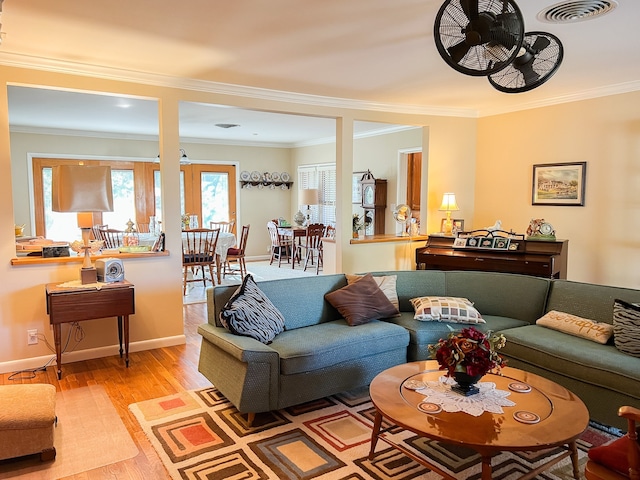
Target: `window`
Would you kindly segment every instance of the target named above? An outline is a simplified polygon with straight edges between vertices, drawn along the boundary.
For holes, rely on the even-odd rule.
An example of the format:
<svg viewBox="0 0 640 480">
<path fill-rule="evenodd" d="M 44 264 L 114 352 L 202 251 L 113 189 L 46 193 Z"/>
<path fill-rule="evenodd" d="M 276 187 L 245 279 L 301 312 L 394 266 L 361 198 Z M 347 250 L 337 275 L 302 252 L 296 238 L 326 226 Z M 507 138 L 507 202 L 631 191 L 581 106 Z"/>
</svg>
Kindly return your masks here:
<svg viewBox="0 0 640 480">
<path fill-rule="evenodd" d="M 37 235 L 58 241 L 72 241 L 81 238 L 81 232 L 77 226 L 77 217 L 75 213 L 53 212 L 51 208 L 51 183 L 53 166 L 65 164 L 107 165 L 112 167 L 112 181 L 114 200 L 114 212 L 93 213 L 94 224 L 106 224 L 111 228 L 126 230 L 129 219 L 136 223 L 148 223 L 151 216 L 155 216 L 159 222 L 162 218 L 161 189 L 159 165 L 152 162 L 138 162 L 95 160 L 78 160 L 33 158 L 35 227 Z M 235 218 L 236 192 L 235 166 L 228 165 L 190 164 L 181 166 L 180 181 L 181 212 L 196 215 L 201 219 L 201 226 L 208 227 L 210 221 L 228 221 Z"/>
<path fill-rule="evenodd" d="M 311 214 L 311 221 L 314 223 L 322 223 L 326 225 L 335 225 L 336 219 L 336 171 L 335 164 L 322 164 L 318 165 L 300 166 L 298 169 L 298 184 L 300 189 L 317 188 L 319 191 L 319 204 L 310 206 Z M 306 205 L 299 205 L 300 211 L 306 211 Z"/>
</svg>

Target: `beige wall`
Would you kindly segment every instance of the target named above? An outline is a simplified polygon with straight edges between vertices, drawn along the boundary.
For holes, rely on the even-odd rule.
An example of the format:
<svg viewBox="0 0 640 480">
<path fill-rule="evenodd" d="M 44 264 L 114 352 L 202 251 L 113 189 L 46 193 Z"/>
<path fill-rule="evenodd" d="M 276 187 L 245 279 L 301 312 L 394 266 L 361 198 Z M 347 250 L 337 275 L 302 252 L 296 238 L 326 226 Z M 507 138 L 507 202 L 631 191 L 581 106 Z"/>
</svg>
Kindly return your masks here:
<svg viewBox="0 0 640 480">
<path fill-rule="evenodd" d="M 569 239 L 568 276 L 571 280 L 640 288 L 640 273 L 636 267 L 640 262 L 640 112 L 640 91 L 484 118 L 478 120 L 478 149 L 474 227 L 480 228 L 501 219 L 504 227 L 524 234 L 531 218 L 543 218 L 553 224 L 558 238 Z M 531 206 L 532 165 L 550 163 L 587 161 L 585 207 Z"/>
<path fill-rule="evenodd" d="M 39 86 L 142 97 L 158 102 L 159 142 L 132 141 L 116 145 L 103 139 L 85 139 L 72 142 L 66 137 L 39 138 L 9 134 L 7 88 L 0 89 L 0 170 L 5 174 L 0 177 L 0 224 L 0 343 L 0 372 L 43 366 L 53 355 L 42 342 L 36 346 L 27 346 L 25 330 L 35 328 L 53 342 L 45 307 L 44 284 L 77 279 L 79 264 L 52 264 L 28 266 L 11 266 L 11 260 L 15 255 L 13 223 L 29 223 L 24 218 L 28 208 L 23 205 L 26 171 L 25 152 L 45 153 L 53 151 L 86 154 L 91 150 L 97 155 L 152 158 L 161 154 L 162 188 L 164 212 L 163 226 L 167 235 L 167 248 L 170 254 L 164 257 L 127 260 L 125 266 L 126 276 L 136 287 L 136 313 L 131 322 L 131 351 L 147 349 L 184 342 L 182 312 L 182 287 L 180 249 L 179 163 L 175 152 L 184 147 L 192 159 L 238 160 L 240 169 L 263 171 L 269 161 L 269 170 L 296 172 L 288 153 L 272 149 L 262 150 L 258 156 L 254 150 L 215 148 L 210 146 L 181 144 L 179 134 L 179 106 L 182 101 L 204 102 L 293 114 L 322 116 L 336 119 L 336 142 L 333 153 L 338 171 L 346 173 L 338 178 L 338 198 L 348 197 L 348 210 L 338 205 L 339 225 L 349 229 L 351 218 L 350 192 L 352 165 L 353 122 L 356 117 L 368 121 L 413 125 L 427 125 L 432 117 L 376 111 L 362 111 L 255 98 L 163 86 L 9 67 L 0 67 L 0 85 Z M 241 193 L 240 222 L 252 224 L 251 244 L 253 238 L 259 254 L 261 221 L 290 211 L 295 189 L 291 192 L 251 191 Z M 117 337 L 113 320 L 84 321 L 85 338 L 74 352 L 64 354 L 63 362 L 117 354 Z M 356 265 L 343 265 L 341 252 L 349 243 L 338 234 L 339 269 L 366 270 L 366 258 Z M 394 247 L 378 255 L 394 265 Z M 17 156 L 15 166 L 12 161 L 13 147 Z M 473 150 L 465 158 L 472 163 Z"/>
</svg>

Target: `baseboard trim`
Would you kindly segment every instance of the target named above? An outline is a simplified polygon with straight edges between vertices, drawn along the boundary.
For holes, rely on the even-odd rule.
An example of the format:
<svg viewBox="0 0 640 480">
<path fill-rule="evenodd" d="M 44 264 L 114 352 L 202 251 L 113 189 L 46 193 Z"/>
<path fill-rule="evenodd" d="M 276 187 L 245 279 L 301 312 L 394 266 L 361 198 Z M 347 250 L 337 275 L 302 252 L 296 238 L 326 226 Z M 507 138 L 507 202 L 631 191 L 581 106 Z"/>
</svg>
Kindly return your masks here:
<svg viewBox="0 0 640 480">
<path fill-rule="evenodd" d="M 55 365 L 55 352 L 48 355 L 4 362 L 0 362 L 0 372 L 1 374 L 41 368 L 48 364 Z M 115 355 L 119 355 L 119 345 L 112 345 L 108 346 L 63 353 L 63 364 L 106 357 Z M 159 338 L 130 343 L 129 352 L 136 352 L 185 344 L 186 340 L 186 335 L 178 335 L 176 336 Z"/>
</svg>

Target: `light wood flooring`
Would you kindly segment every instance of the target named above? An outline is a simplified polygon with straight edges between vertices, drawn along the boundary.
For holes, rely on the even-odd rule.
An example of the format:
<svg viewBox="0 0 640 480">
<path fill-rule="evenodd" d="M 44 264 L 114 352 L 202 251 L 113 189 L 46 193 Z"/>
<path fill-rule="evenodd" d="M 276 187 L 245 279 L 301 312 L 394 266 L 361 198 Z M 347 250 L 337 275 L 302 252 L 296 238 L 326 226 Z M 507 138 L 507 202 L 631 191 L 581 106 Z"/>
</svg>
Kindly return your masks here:
<svg viewBox="0 0 640 480">
<path fill-rule="evenodd" d="M 60 391 L 64 391 L 89 385 L 102 384 L 139 450 L 139 454 L 132 459 L 64 478 L 64 480 L 113 479 L 123 480 L 132 479 L 150 479 L 159 480 L 170 479 L 160 460 L 135 419 L 128 409 L 129 404 L 148 399 L 156 398 L 186 390 L 211 386 L 210 382 L 197 371 L 197 365 L 201 338 L 197 333 L 197 325 L 206 322 L 206 303 L 197 303 L 183 306 L 184 314 L 186 345 L 130 353 L 130 368 L 125 368 L 124 360 L 116 356 L 86 361 L 63 364 L 62 379 L 58 381 L 54 366 L 47 367 L 46 372 L 37 372 L 34 378 L 25 378 L 18 380 L 9 380 L 10 374 L 0 374 L 0 384 L 33 383 L 50 383 Z"/>
</svg>

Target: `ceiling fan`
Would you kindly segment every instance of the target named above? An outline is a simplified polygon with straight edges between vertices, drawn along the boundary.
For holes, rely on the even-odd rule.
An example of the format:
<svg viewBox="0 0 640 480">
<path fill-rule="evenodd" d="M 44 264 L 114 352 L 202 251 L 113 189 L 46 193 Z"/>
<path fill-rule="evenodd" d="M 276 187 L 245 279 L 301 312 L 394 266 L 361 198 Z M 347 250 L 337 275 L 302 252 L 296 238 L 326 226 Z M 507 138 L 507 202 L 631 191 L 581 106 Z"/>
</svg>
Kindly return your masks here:
<svg viewBox="0 0 640 480">
<path fill-rule="evenodd" d="M 519 93 L 531 90 L 545 83 L 558 69 L 563 59 L 564 49 L 562 44 L 556 36 L 546 32 L 526 32 L 521 49 L 513 62 L 503 69 L 495 73 L 488 75 L 488 79 L 492 86 L 501 92 L 510 93 Z"/>
<path fill-rule="evenodd" d="M 434 34 L 436 46 L 442 58 L 454 69 L 464 74 L 475 76 L 485 76 L 499 71 L 508 66 L 518 55 L 524 39 L 524 22 L 520 9 L 513 0 L 446 0 L 440 8 L 436 16 L 434 26 Z"/>
</svg>

